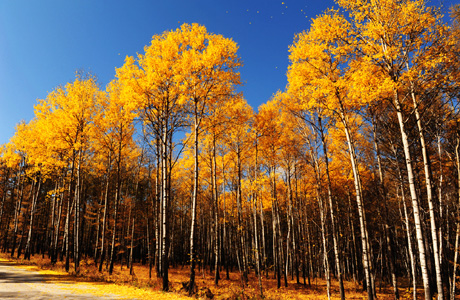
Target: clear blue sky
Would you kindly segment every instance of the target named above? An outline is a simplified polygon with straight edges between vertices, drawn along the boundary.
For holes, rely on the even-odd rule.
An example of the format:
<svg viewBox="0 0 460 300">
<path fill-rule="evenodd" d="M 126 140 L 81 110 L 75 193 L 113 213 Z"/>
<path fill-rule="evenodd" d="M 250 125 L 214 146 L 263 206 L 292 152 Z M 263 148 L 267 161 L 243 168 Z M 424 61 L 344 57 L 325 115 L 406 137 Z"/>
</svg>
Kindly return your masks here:
<svg viewBox="0 0 460 300">
<path fill-rule="evenodd" d="M 268 101 L 274 92 L 285 89 L 288 60 L 288 47 L 292 43 L 295 34 L 308 29 L 311 18 L 321 14 L 325 9 L 334 5 L 333 1 L 293 0 L 147 0 L 0 0 L 0 144 L 6 143 L 13 134 L 15 125 L 22 120 L 29 121 L 33 118 L 33 107 L 37 99 L 42 99 L 57 86 L 74 80 L 76 70 L 88 71 L 97 76 L 103 88 L 114 76 L 116 67 L 122 66 L 125 56 L 143 52 L 143 47 L 149 44 L 153 35 L 177 28 L 183 23 L 198 23 L 206 26 L 208 31 L 231 38 L 240 45 L 239 54 L 245 64 L 240 70 L 244 85 L 241 89 L 249 104 L 256 110 L 259 105 Z M 443 1 L 446 8 L 456 1 Z M 439 5 L 439 0 L 431 2 Z"/>
</svg>

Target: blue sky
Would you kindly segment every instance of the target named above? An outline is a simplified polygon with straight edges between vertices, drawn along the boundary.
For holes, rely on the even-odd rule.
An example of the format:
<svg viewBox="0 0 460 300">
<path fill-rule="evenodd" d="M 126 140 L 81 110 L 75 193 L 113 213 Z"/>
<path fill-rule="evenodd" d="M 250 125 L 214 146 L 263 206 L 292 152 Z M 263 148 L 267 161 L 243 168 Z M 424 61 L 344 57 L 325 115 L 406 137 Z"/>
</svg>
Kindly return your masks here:
<svg viewBox="0 0 460 300">
<path fill-rule="evenodd" d="M 136 0 L 0 0 L 0 144 L 6 143 L 13 134 L 15 125 L 22 120 L 29 121 L 33 118 L 33 107 L 37 99 L 42 99 L 57 86 L 74 80 L 76 70 L 88 71 L 97 76 L 103 88 L 114 76 L 116 67 L 122 66 L 125 56 L 143 52 L 143 47 L 149 44 L 153 35 L 177 28 L 183 23 L 198 23 L 206 26 L 209 31 L 232 39 L 240 45 L 239 54 L 245 65 L 240 70 L 244 85 L 241 90 L 249 104 L 256 110 L 259 105 L 266 102 L 278 90 L 283 90 L 286 84 L 286 72 L 288 64 L 288 47 L 292 43 L 295 34 L 308 29 L 311 18 L 321 14 L 326 8 L 334 6 L 333 1 L 293 0 L 202 0 L 191 1 L 181 0 L 144 1 Z M 444 1 L 444 6 L 448 8 L 457 1 Z M 439 5 L 439 1 L 432 1 L 433 5 Z"/>
</svg>

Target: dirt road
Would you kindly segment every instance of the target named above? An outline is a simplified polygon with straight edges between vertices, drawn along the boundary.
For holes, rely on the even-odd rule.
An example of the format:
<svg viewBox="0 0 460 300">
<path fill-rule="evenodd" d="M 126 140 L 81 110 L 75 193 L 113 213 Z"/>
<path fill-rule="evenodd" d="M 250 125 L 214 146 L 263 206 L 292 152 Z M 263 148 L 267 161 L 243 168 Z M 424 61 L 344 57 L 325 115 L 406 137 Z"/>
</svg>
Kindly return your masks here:
<svg viewBox="0 0 460 300">
<path fill-rule="evenodd" d="M 121 297 L 113 294 L 101 296 L 96 295 L 98 289 L 97 285 L 87 283 L 75 282 L 71 277 L 60 275 L 43 275 L 36 271 L 27 270 L 17 266 L 13 263 L 4 261 L 0 261 L 0 299 L 20 299 L 33 300 L 56 299 L 65 299 L 80 300 L 99 299 L 103 300 L 116 299 L 124 299 Z"/>
</svg>

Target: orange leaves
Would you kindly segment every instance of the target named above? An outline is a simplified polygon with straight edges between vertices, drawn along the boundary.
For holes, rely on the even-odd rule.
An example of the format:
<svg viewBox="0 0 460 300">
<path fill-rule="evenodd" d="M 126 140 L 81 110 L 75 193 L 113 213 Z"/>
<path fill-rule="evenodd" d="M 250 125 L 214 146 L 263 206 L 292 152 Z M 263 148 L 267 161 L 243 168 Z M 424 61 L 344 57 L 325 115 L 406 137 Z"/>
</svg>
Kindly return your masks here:
<svg viewBox="0 0 460 300">
<path fill-rule="evenodd" d="M 134 123 L 137 109 L 135 106 L 135 101 L 126 90 L 126 86 L 122 86 L 118 80 L 114 80 L 107 85 L 107 92 L 104 96 L 99 98 L 98 104 L 102 110 L 94 117 L 95 133 L 93 137 L 96 151 L 94 158 L 94 164 L 100 164 L 96 167 L 104 170 L 111 166 L 102 166 L 111 159 L 122 162 L 127 165 L 128 163 L 134 164 L 138 155 L 137 146 L 133 140 L 133 136 L 135 132 Z"/>
<path fill-rule="evenodd" d="M 35 108 L 35 118 L 27 124 L 19 124 L 12 141 L 18 152 L 24 155 L 29 166 L 33 167 L 32 172 L 40 171 L 44 177 L 50 175 L 55 171 L 68 165 L 71 157 L 75 155 L 75 151 L 85 151 L 89 149 L 94 133 L 93 121 L 99 108 L 98 99 L 104 95 L 98 88 L 94 77 L 83 78 L 78 75 L 75 81 L 67 84 L 63 87 L 59 87 L 49 94 L 46 99 L 39 101 Z"/>
<path fill-rule="evenodd" d="M 290 59 L 292 63 L 288 72 L 288 91 L 303 101 L 304 109 L 319 107 L 328 110 L 337 110 L 339 99 L 344 109 L 351 110 L 357 109 L 369 103 L 378 101 L 389 96 L 395 90 L 401 88 L 401 83 L 425 80 L 428 82 L 429 71 L 438 69 L 447 62 L 447 56 L 441 53 L 448 53 L 447 28 L 440 20 L 440 15 L 435 9 L 425 6 L 425 2 L 420 0 L 411 0 L 397 1 L 393 0 L 371 1 L 356 0 L 352 1 L 336 1 L 350 14 L 348 19 L 335 10 L 329 10 L 312 21 L 311 28 L 306 32 L 299 34 L 290 48 Z M 437 75 L 439 81 L 446 79 L 441 75 Z"/>
<path fill-rule="evenodd" d="M 442 23 L 440 15 L 436 9 L 426 6 L 426 2 L 422 0 L 406 0 L 402 1 L 388 0 L 383 0 L 378 2 L 370 1 L 364 5 L 360 1 L 338 1 L 349 11 L 357 41 L 357 50 L 363 58 L 360 62 L 363 68 L 367 70 L 366 64 L 372 64 L 384 70 L 386 74 L 380 74 L 384 85 L 390 85 L 385 76 L 389 76 L 393 81 L 398 82 L 404 75 L 406 70 L 416 65 L 431 64 L 431 70 L 443 56 L 439 52 L 444 46 L 447 27 Z M 428 56 L 426 55 L 434 50 L 436 54 Z M 411 80 L 422 74 L 420 73 L 411 78 Z M 372 77 L 373 72 L 367 74 Z"/>
<path fill-rule="evenodd" d="M 262 157 L 268 160 L 270 166 L 276 166 L 281 145 L 282 134 L 289 134 L 284 132 L 280 123 L 281 112 L 280 108 L 280 98 L 282 93 L 278 92 L 270 101 L 260 106 L 256 118 L 256 129 L 259 136 L 258 141 L 260 149 L 263 154 Z"/>
<path fill-rule="evenodd" d="M 122 86 L 123 97 L 132 99 L 138 109 L 144 112 L 144 119 L 150 114 L 149 120 L 158 119 L 160 115 L 166 113 L 177 120 L 181 119 L 185 120 L 192 109 L 194 100 L 200 102 L 198 109 L 206 114 L 211 112 L 208 106 L 213 102 L 220 101 L 234 92 L 235 86 L 240 83 L 239 74 L 236 70 L 241 64 L 236 54 L 238 47 L 232 40 L 207 32 L 206 27 L 196 24 L 183 24 L 180 28 L 153 36 L 151 43 L 144 48 L 145 54 L 139 54 L 136 60 L 131 57 L 127 57 L 124 66 L 117 70 L 117 76 Z"/>
<path fill-rule="evenodd" d="M 336 10 L 327 10 L 325 14 L 315 18 L 309 31 L 299 34 L 290 48 L 290 59 L 292 63 L 288 71 L 288 93 L 299 100 L 303 109 L 309 110 L 318 109 L 327 114 L 339 110 L 341 106 L 355 108 L 352 99 L 347 99 L 347 91 L 350 86 L 348 79 L 351 71 L 349 63 L 353 56 L 353 43 L 351 27 L 347 20 Z"/>
<path fill-rule="evenodd" d="M 48 118 L 54 129 L 56 134 L 56 138 L 61 142 L 65 142 L 67 146 L 75 150 L 79 150 L 83 148 L 85 144 L 89 141 L 89 137 L 93 134 L 92 120 L 96 114 L 99 108 L 97 104 L 97 99 L 103 96 L 103 92 L 100 91 L 93 77 L 87 79 L 83 79 L 78 76 L 73 83 L 69 83 L 64 87 L 59 87 L 53 92 L 49 94 L 46 100 L 51 104 L 52 108 L 51 113 Z"/>
<path fill-rule="evenodd" d="M 8 168 L 16 168 L 20 163 L 22 159 L 18 152 L 17 154 L 17 149 L 15 148 L 15 144 L 11 142 L 1 146 L 0 151 L 0 162 L 4 163 Z"/>
</svg>

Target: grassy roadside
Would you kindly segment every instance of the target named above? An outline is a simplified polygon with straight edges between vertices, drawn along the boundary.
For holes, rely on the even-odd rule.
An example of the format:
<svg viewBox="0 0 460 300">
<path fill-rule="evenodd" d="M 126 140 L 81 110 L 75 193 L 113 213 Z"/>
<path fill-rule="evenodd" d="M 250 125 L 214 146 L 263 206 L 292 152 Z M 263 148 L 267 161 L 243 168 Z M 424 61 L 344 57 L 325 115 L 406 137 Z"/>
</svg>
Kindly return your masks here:
<svg viewBox="0 0 460 300">
<path fill-rule="evenodd" d="M 188 280 L 189 271 L 188 267 L 171 269 L 169 273 L 171 292 L 165 293 L 160 290 L 161 284 L 154 274 L 149 279 L 148 272 L 148 267 L 138 264 L 134 264 L 134 274 L 130 275 L 126 266 L 117 265 L 110 276 L 105 269 L 100 273 L 92 260 L 81 260 L 80 273 L 76 274 L 72 267 L 70 272 L 65 271 L 64 262 L 58 262 L 53 266 L 49 259 L 38 255 L 32 256 L 30 261 L 12 258 L 7 253 L 0 253 L 0 261 L 9 261 L 22 268 L 37 271 L 45 276 L 48 282 L 65 284 L 65 288 L 71 289 L 73 293 L 85 294 L 89 293 L 99 296 L 114 294 L 127 299 L 172 299 L 190 299 L 182 289 L 182 283 Z M 243 289 L 237 272 L 231 272 L 227 280 L 224 272 L 220 273 L 222 278 L 217 287 L 214 285 L 213 274 L 208 271 L 197 270 L 196 280 L 198 292 L 194 299 L 207 299 L 205 295 L 207 289 L 211 291 L 215 299 L 222 300 L 233 300 L 260 299 L 257 279 L 252 273 L 247 284 Z M 277 289 L 275 278 L 263 278 L 263 286 L 265 299 L 295 299 L 299 300 L 314 299 L 326 299 L 326 284 L 324 280 L 318 279 L 313 279 L 310 285 L 297 284 L 295 280 L 289 280 L 289 286 Z M 346 299 L 367 299 L 367 295 L 362 291 L 361 287 L 351 282 L 345 282 Z M 390 288 L 386 287 L 378 292 L 378 299 L 393 299 Z M 340 299 L 337 282 L 332 280 L 332 299 Z M 412 296 L 411 292 L 400 289 L 404 297 L 405 291 Z"/>
<path fill-rule="evenodd" d="M 12 263 L 17 267 L 26 270 L 36 271 L 44 276 L 45 281 L 57 284 L 61 284 L 64 289 L 70 290 L 74 293 L 79 294 L 92 294 L 96 296 L 115 295 L 127 299 L 139 299 L 143 300 L 152 299 L 166 300 L 187 299 L 191 298 L 175 293 L 167 293 L 149 288 L 142 288 L 132 285 L 127 282 L 123 283 L 118 283 L 114 281 L 116 277 L 120 277 L 121 274 L 117 274 L 111 278 L 102 278 L 102 275 L 98 278 L 90 274 L 87 269 L 83 268 L 83 272 L 77 276 L 74 271 L 66 272 L 63 263 L 58 263 L 53 266 L 48 259 L 37 256 L 33 256 L 30 261 L 19 258 L 12 258 L 8 255 L 4 253 L 0 253 L 0 261 Z"/>
</svg>

